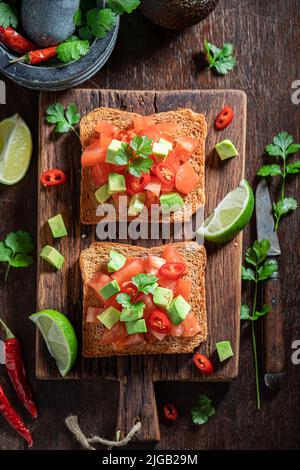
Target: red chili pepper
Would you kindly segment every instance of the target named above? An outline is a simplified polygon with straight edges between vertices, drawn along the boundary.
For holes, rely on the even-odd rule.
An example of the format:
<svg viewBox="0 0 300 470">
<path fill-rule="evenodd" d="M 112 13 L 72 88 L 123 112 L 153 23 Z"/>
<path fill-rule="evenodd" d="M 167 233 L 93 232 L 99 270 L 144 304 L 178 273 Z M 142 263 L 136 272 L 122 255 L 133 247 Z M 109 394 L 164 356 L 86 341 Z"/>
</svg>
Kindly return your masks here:
<svg viewBox="0 0 300 470">
<path fill-rule="evenodd" d="M 141 177 L 136 177 L 130 174 L 126 175 L 125 180 L 126 178 L 126 186 L 128 193 L 132 195 L 141 192 L 147 186 L 151 179 L 151 177 L 149 173 L 142 173 Z"/>
<path fill-rule="evenodd" d="M 25 439 L 31 448 L 33 444 L 33 440 L 29 430 L 26 427 L 23 421 L 17 413 L 15 409 L 14 409 L 6 396 L 2 386 L 0 384 L 0 411 L 5 419 L 11 426 L 14 429 Z"/>
<path fill-rule="evenodd" d="M 40 179 L 41 182 L 45 187 L 50 186 L 57 186 L 63 184 L 67 181 L 67 178 L 64 172 L 58 169 L 50 169 L 52 170 L 48 170 L 41 174 Z"/>
<path fill-rule="evenodd" d="M 38 412 L 37 411 L 36 406 L 33 400 L 31 391 L 26 374 L 21 350 L 21 346 L 19 341 L 0 318 L 0 322 L 6 334 L 5 345 L 5 364 L 8 374 L 17 394 L 24 405 L 33 417 L 37 417 Z"/>
<path fill-rule="evenodd" d="M 194 358 L 193 356 L 193 361 L 196 366 L 203 374 L 208 375 L 212 374 L 214 372 L 214 368 L 213 365 L 209 359 L 204 355 L 199 353 L 195 353 Z"/>
<path fill-rule="evenodd" d="M 155 167 L 155 171 L 157 176 L 163 184 L 170 184 L 170 185 L 174 184 L 175 178 L 175 173 L 172 166 L 165 162 L 160 162 L 162 163 L 158 163 Z"/>
<path fill-rule="evenodd" d="M 1 25 L 0 27 L 0 41 L 5 45 L 15 51 L 19 53 L 25 54 L 26 53 L 37 49 L 36 45 L 19 34 L 13 28 L 9 27 L 4 29 Z"/>
<path fill-rule="evenodd" d="M 176 421 L 178 417 L 179 414 L 177 409 L 174 404 L 170 403 L 169 403 L 165 405 L 163 411 L 164 409 L 164 414 L 165 418 L 171 421 Z"/>
<path fill-rule="evenodd" d="M 218 115 L 215 121 L 215 126 L 217 130 L 223 130 L 229 126 L 233 119 L 234 115 L 234 114 L 233 110 L 231 106 L 226 106 Z"/>
<path fill-rule="evenodd" d="M 128 294 L 132 298 L 136 296 L 138 292 L 138 288 L 131 282 L 127 282 L 129 283 L 124 284 L 120 292 Z"/>
<path fill-rule="evenodd" d="M 151 329 L 158 333 L 165 334 L 166 334 L 170 333 L 172 325 L 167 314 L 159 309 L 155 309 L 150 315 L 148 319 L 149 324 Z"/>
<path fill-rule="evenodd" d="M 170 262 L 163 265 L 162 265 L 159 271 L 159 275 L 160 275 L 166 279 L 170 279 L 173 280 L 177 279 L 184 273 L 185 269 L 186 269 L 184 264 L 182 263 L 174 262 Z"/>
<path fill-rule="evenodd" d="M 10 63 L 24 62 L 33 65 L 43 62 L 55 57 L 57 54 L 57 46 L 53 46 L 45 49 L 43 49 L 31 51 L 27 53 L 21 57 L 17 59 L 10 61 Z"/>
</svg>

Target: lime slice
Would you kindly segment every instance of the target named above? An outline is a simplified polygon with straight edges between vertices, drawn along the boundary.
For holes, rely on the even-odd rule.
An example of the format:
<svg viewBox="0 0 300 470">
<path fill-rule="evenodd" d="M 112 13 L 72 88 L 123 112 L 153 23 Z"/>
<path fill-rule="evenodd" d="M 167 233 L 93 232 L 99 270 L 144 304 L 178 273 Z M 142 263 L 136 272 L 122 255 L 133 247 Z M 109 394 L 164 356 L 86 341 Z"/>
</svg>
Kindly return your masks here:
<svg viewBox="0 0 300 470">
<path fill-rule="evenodd" d="M 254 208 L 254 195 L 252 189 L 247 181 L 243 179 L 238 187 L 227 195 L 210 215 L 197 230 L 197 234 L 203 237 L 210 242 L 219 243 L 224 243 L 234 238 L 245 226 L 249 221 L 252 215 Z"/>
<path fill-rule="evenodd" d="M 20 181 L 25 175 L 28 169 L 30 163 L 32 152 L 32 139 L 30 131 L 26 124 L 20 116 L 17 114 L 0 122 L 0 183 L 8 185 L 12 185 Z"/>
<path fill-rule="evenodd" d="M 46 343 L 48 349 L 51 355 L 55 359 L 58 369 L 63 377 L 69 373 L 75 362 L 77 355 L 78 345 L 75 331 L 72 325 L 65 315 L 53 310 L 43 310 L 28 317 L 37 325 Z"/>
</svg>

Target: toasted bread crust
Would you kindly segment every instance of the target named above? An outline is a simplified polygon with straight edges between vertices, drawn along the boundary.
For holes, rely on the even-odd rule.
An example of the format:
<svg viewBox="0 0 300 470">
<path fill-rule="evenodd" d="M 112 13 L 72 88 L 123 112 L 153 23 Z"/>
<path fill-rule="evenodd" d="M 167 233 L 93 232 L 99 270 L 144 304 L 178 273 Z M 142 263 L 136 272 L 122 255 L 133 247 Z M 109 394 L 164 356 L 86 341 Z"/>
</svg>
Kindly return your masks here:
<svg viewBox="0 0 300 470">
<path fill-rule="evenodd" d="M 81 253 L 80 264 L 84 284 L 83 293 L 83 351 L 82 353 L 84 357 L 102 357 L 120 355 L 138 355 L 191 353 L 202 342 L 206 340 L 207 334 L 207 324 L 205 300 L 205 275 L 206 255 L 205 248 L 194 242 L 186 242 L 176 243 L 171 245 L 183 255 L 189 266 L 189 272 L 187 276 L 192 280 L 193 285 L 190 303 L 192 307 L 191 312 L 198 316 L 201 330 L 196 336 L 189 338 L 185 338 L 181 337 L 177 338 L 167 337 L 164 340 L 153 343 L 145 343 L 130 347 L 118 352 L 110 345 L 103 345 L 99 343 L 105 329 L 104 325 L 88 323 L 84 321 L 88 307 L 100 307 L 100 300 L 94 294 L 92 289 L 87 285 L 87 281 L 97 272 L 105 270 L 108 261 L 110 249 L 113 249 L 121 253 L 125 256 L 135 256 L 142 257 L 150 254 L 159 255 L 162 253 L 164 246 L 148 248 L 123 244 L 102 242 L 104 243 L 95 243 Z"/>
<path fill-rule="evenodd" d="M 187 207 L 190 207 L 193 215 L 200 207 L 204 206 L 205 198 L 205 183 L 204 179 L 205 161 L 205 140 L 207 132 L 207 125 L 205 117 L 201 114 L 196 113 L 189 109 L 177 109 L 179 110 L 155 114 L 150 117 L 154 123 L 165 122 L 170 122 L 178 124 L 178 131 L 177 135 L 185 135 L 193 138 L 198 142 L 198 146 L 190 160 L 199 178 L 198 184 L 192 192 L 184 197 L 185 205 L 173 215 L 171 216 L 171 220 L 177 220 L 182 219 Z M 94 110 L 82 118 L 80 125 L 80 136 L 83 149 L 88 146 L 92 138 L 97 136 L 95 128 L 99 120 L 104 120 L 111 122 L 121 129 L 126 128 L 132 124 L 132 119 L 139 114 L 103 107 Z M 90 225 L 98 223 L 102 218 L 96 215 L 98 204 L 94 194 L 95 190 L 92 178 L 91 169 L 86 167 L 82 169 L 81 190 L 81 223 Z"/>
</svg>

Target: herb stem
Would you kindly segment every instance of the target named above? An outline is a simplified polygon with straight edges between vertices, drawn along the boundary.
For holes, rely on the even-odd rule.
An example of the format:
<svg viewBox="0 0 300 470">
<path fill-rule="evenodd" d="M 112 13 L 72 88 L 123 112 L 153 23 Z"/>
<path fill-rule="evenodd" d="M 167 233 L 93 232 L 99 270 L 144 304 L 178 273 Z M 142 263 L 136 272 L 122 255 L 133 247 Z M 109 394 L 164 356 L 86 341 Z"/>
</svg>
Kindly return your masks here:
<svg viewBox="0 0 300 470">
<path fill-rule="evenodd" d="M 260 394 L 259 373 L 258 361 L 257 350 L 256 334 L 255 327 L 255 323 L 252 319 L 251 331 L 252 329 L 252 344 L 254 360 L 255 371 L 256 391 L 256 395 L 257 409 L 260 410 L 261 404 Z M 257 303 L 258 285 L 257 274 L 257 268 L 256 266 L 255 286 L 253 302 L 252 315 L 253 318 L 254 316 L 256 311 Z"/>
<path fill-rule="evenodd" d="M 5 274 L 4 281 L 5 282 L 7 282 L 10 269 L 10 267 L 11 267 L 9 263 L 8 264 Z"/>
<path fill-rule="evenodd" d="M 80 139 L 80 136 L 76 129 L 72 126 L 71 127 L 71 128 L 78 138 Z"/>
</svg>

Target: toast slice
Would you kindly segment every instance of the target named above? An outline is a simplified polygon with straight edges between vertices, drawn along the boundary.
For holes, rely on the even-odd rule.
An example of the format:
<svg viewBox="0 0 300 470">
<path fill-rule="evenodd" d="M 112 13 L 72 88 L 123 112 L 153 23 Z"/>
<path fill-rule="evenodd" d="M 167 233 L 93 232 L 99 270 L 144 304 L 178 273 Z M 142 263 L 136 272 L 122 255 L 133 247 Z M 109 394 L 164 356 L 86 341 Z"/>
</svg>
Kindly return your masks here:
<svg viewBox="0 0 300 470">
<path fill-rule="evenodd" d="M 176 243 L 171 245 L 183 255 L 189 266 L 189 272 L 188 276 L 192 281 L 193 284 L 191 298 L 190 302 L 192 306 L 191 312 L 197 315 L 201 327 L 201 331 L 193 337 L 189 338 L 183 337 L 173 338 L 169 336 L 162 340 L 154 343 L 145 343 L 129 347 L 121 351 L 117 351 L 110 345 L 104 345 L 100 344 L 100 340 L 106 328 L 99 323 L 88 323 L 84 321 L 88 307 L 100 307 L 100 301 L 95 295 L 92 289 L 87 285 L 87 281 L 97 272 L 105 270 L 109 257 L 109 253 L 112 248 L 125 256 L 142 257 L 151 254 L 159 256 L 162 253 L 164 246 L 147 248 L 138 246 L 106 242 L 98 242 L 93 244 L 87 249 L 82 251 L 80 258 L 80 266 L 84 285 L 83 288 L 83 349 L 82 353 L 84 357 L 102 357 L 120 355 L 138 355 L 191 353 L 200 343 L 206 340 L 207 336 L 207 323 L 205 301 L 205 276 L 206 254 L 204 247 L 195 242 L 184 242 Z"/>
<path fill-rule="evenodd" d="M 207 125 L 205 117 L 201 114 L 196 113 L 189 109 L 179 109 L 175 111 L 164 112 L 150 116 L 154 123 L 165 122 L 177 123 L 178 127 L 177 135 L 183 135 L 194 138 L 198 142 L 198 146 L 190 161 L 199 177 L 198 183 L 194 190 L 189 194 L 183 197 L 185 205 L 173 215 L 171 215 L 171 220 L 182 220 L 185 210 L 185 206 L 190 206 L 193 214 L 197 212 L 200 207 L 204 206 L 205 198 L 205 183 L 204 179 L 205 161 L 205 140 L 207 132 Z M 92 139 L 97 136 L 95 128 L 99 120 L 104 120 L 111 122 L 119 128 L 123 129 L 132 125 L 132 119 L 139 114 L 103 107 L 94 110 L 82 118 L 80 124 L 80 137 L 83 150 L 87 147 Z M 92 178 L 92 170 L 89 168 L 82 168 L 81 191 L 81 223 L 90 225 L 98 223 L 101 219 L 96 214 L 98 204 L 94 195 L 95 191 Z"/>
</svg>

